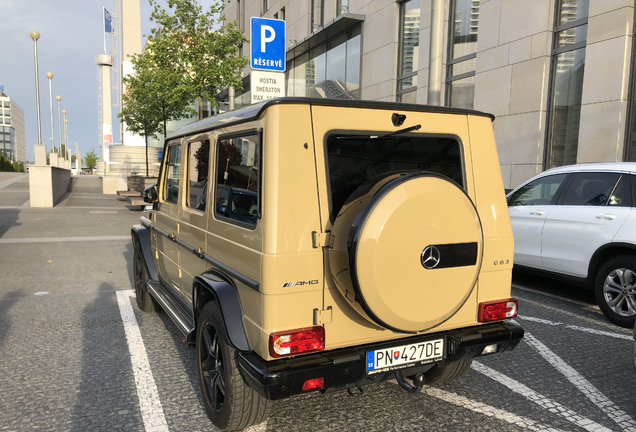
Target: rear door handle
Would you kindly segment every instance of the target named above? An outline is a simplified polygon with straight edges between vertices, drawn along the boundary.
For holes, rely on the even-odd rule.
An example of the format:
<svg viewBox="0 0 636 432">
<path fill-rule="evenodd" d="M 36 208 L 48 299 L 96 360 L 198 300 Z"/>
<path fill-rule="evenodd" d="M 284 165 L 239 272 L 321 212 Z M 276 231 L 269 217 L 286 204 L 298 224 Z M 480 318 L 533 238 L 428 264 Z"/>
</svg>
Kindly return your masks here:
<svg viewBox="0 0 636 432">
<path fill-rule="evenodd" d="M 611 214 L 600 214 L 596 215 L 597 220 L 598 219 L 613 220 L 617 217 L 615 215 Z"/>
<path fill-rule="evenodd" d="M 544 211 L 542 210 L 535 210 L 537 211 L 532 211 L 531 210 L 530 215 L 536 215 L 540 216 L 544 214 Z"/>
</svg>

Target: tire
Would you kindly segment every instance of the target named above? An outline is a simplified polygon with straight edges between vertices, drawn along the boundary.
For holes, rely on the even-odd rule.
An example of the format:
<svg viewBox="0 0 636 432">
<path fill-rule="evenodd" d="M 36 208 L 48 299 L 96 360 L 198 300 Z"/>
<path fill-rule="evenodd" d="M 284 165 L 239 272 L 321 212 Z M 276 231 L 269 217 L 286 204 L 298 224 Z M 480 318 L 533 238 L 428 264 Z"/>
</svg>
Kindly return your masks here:
<svg viewBox="0 0 636 432">
<path fill-rule="evenodd" d="M 146 285 L 149 279 L 148 273 L 144 259 L 138 247 L 136 245 L 134 249 L 133 268 L 133 272 L 136 300 L 137 305 L 142 312 L 153 312 L 159 310 L 159 305 L 148 291 Z"/>
<path fill-rule="evenodd" d="M 470 359 L 457 361 L 441 367 L 435 366 L 424 374 L 425 378 L 423 382 L 427 385 L 442 384 L 453 380 L 460 377 L 462 375 L 469 369 L 473 360 L 471 357 Z"/>
<path fill-rule="evenodd" d="M 229 343 L 222 316 L 216 303 L 210 302 L 202 310 L 198 320 L 196 337 L 198 374 L 202 397 L 207 415 L 215 426 L 222 430 L 239 430 L 264 421 L 268 418 L 271 403 L 254 390 L 247 386 L 240 374 L 237 365 L 237 351 Z"/>
<path fill-rule="evenodd" d="M 612 322 L 623 327 L 632 327 L 636 319 L 636 256 L 628 255 L 622 255 L 609 260 L 602 266 L 597 274 L 595 285 L 595 295 L 599 306 L 607 318 Z"/>
</svg>

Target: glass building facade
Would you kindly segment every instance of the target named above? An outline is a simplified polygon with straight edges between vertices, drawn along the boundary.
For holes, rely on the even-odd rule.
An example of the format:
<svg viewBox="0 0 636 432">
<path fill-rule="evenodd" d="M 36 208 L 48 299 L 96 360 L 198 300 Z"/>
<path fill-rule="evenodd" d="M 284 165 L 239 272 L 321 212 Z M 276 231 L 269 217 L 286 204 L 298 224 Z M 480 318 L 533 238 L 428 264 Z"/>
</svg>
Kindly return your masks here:
<svg viewBox="0 0 636 432">
<path fill-rule="evenodd" d="M 448 57 L 446 75 L 446 105 L 454 107 L 472 109 L 474 105 L 475 73 L 475 68 L 477 53 L 477 44 L 479 17 L 479 0 L 450 0 L 448 43 Z"/>
<path fill-rule="evenodd" d="M 361 23 L 351 22 L 338 30 L 322 37 L 309 43 L 302 44 L 294 49 L 292 58 L 287 61 L 287 96 L 356 99 L 360 98 L 361 39 Z"/>
<path fill-rule="evenodd" d="M 548 112 L 548 133 L 546 147 L 545 164 L 547 168 L 577 163 L 577 154 L 582 101 L 583 82 L 585 67 L 587 24 L 589 5 L 589 0 L 559 0 L 557 4 L 553 42 L 550 93 Z"/>
</svg>

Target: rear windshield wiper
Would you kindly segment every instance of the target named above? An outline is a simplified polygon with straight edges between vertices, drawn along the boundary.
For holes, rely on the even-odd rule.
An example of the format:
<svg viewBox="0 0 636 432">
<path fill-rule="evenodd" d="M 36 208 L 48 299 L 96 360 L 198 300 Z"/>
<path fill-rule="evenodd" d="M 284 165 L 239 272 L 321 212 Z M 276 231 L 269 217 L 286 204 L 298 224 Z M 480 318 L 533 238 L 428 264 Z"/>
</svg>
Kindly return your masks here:
<svg viewBox="0 0 636 432">
<path fill-rule="evenodd" d="M 370 139 L 380 139 L 384 138 L 398 135 L 416 130 L 420 130 L 421 126 L 420 124 L 409 127 L 396 131 L 383 135 L 376 136 L 374 137 L 370 137 Z"/>
<path fill-rule="evenodd" d="M 421 128 L 420 124 L 409 127 L 382 135 L 345 135 L 337 136 L 336 139 L 341 140 L 361 139 L 368 140 L 373 140 L 382 139 L 395 136 L 417 130 Z"/>
</svg>

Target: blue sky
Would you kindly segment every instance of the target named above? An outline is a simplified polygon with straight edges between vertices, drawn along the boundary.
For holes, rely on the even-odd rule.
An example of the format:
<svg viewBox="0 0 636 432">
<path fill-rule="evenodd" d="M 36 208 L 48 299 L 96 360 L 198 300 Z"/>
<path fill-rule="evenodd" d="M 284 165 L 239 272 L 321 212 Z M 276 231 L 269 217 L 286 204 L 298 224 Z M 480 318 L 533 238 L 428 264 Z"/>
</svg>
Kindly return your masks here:
<svg viewBox="0 0 636 432">
<path fill-rule="evenodd" d="M 51 136 L 48 80 L 45 72 L 52 72 L 54 76 L 52 83 L 54 125 L 54 139 L 58 147 L 57 112 L 56 94 L 61 96 L 61 107 L 67 111 L 69 142 L 78 144 L 82 155 L 94 149 L 99 157 L 98 130 L 98 101 L 96 55 L 103 53 L 104 26 L 102 12 L 103 7 L 111 10 L 111 1 L 77 0 L 0 0 L 0 15 L 2 22 L 0 29 L 0 86 L 5 86 L 5 92 L 25 113 L 27 156 L 29 160 L 33 160 L 33 147 L 37 142 L 37 121 L 33 42 L 29 35 L 31 30 L 38 30 L 41 36 L 37 43 L 39 76 L 42 143 L 50 148 Z M 140 0 L 142 34 L 147 34 L 150 30 L 149 16 L 151 11 L 148 0 Z M 118 142 L 119 130 L 114 117 L 114 140 Z"/>
</svg>

